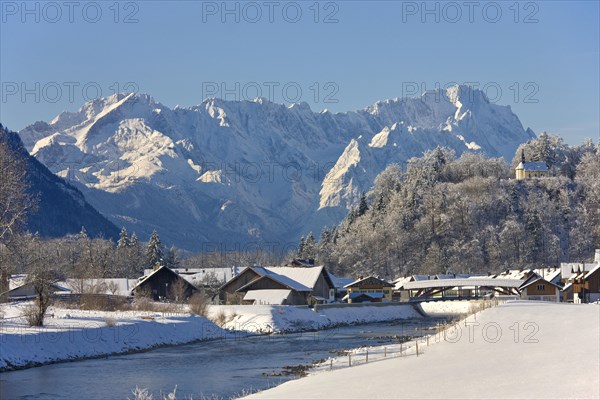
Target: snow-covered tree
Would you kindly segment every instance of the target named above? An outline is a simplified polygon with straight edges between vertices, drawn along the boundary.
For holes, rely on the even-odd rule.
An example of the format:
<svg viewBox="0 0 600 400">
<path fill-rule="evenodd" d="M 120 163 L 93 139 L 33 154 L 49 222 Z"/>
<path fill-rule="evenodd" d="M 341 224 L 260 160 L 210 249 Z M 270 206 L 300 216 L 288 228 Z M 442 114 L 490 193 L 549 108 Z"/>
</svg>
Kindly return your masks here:
<svg viewBox="0 0 600 400">
<path fill-rule="evenodd" d="M 128 247 L 129 247 L 129 239 L 127 230 L 123 227 L 122 226 L 117 244 L 117 249 L 124 249 Z"/>
<path fill-rule="evenodd" d="M 148 243 L 146 254 L 146 264 L 147 268 L 153 268 L 155 265 L 164 263 L 163 246 L 158 234 L 156 230 L 154 230 Z"/>
<path fill-rule="evenodd" d="M 5 243 L 9 236 L 17 234 L 25 222 L 27 213 L 35 208 L 36 202 L 28 190 L 27 170 L 26 163 L 23 156 L 17 152 L 9 142 L 9 136 L 0 123 L 0 243 Z"/>
</svg>

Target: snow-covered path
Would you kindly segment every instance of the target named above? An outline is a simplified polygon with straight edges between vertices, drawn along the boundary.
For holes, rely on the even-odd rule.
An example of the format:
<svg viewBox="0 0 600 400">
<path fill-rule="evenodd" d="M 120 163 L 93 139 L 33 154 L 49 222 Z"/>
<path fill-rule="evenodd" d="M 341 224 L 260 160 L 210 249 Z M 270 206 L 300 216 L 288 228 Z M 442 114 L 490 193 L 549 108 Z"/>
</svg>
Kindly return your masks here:
<svg viewBox="0 0 600 400">
<path fill-rule="evenodd" d="M 573 398 L 596 399 L 600 398 L 600 307 L 596 305 L 574 305 L 517 301 L 484 311 L 446 332 L 446 341 L 420 347 L 422 355 L 393 358 L 332 372 L 321 372 L 299 380 L 288 382 L 273 389 L 248 397 L 254 399 L 317 399 L 328 398 L 363 399 L 367 398 L 394 399 L 408 398 L 415 399 L 540 399 Z"/>
</svg>

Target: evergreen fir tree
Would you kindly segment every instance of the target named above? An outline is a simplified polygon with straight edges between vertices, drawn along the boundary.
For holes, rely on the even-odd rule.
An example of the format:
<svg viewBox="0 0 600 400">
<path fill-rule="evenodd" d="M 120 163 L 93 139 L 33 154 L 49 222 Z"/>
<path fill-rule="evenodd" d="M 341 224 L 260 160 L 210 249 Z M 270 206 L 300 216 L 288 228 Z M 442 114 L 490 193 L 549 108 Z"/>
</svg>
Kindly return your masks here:
<svg viewBox="0 0 600 400">
<path fill-rule="evenodd" d="M 331 233 L 328 228 L 327 226 L 324 226 L 320 236 L 319 243 L 321 246 L 327 244 L 329 244 L 331 241 Z"/>
<path fill-rule="evenodd" d="M 163 246 L 161 242 L 157 232 L 154 230 L 149 241 L 146 253 L 146 264 L 148 268 L 153 268 L 155 265 L 160 264 L 162 265 L 163 261 Z"/>
<path fill-rule="evenodd" d="M 303 235 L 300 239 L 297 252 L 297 257 L 301 258 L 304 252 L 305 244 L 305 239 Z"/>
<path fill-rule="evenodd" d="M 169 268 L 174 269 L 172 268 L 177 268 L 179 261 L 176 250 L 175 246 L 171 246 L 168 251 L 165 260 L 165 265 Z"/>
<path fill-rule="evenodd" d="M 129 247 L 129 240 L 127 230 L 123 227 L 122 227 L 117 245 L 117 249 L 123 249 Z"/>
<path fill-rule="evenodd" d="M 132 233 L 129 239 L 129 246 L 127 249 L 127 267 L 126 265 L 127 274 L 136 277 L 140 275 L 145 267 L 145 260 L 143 259 L 142 250 L 141 252 L 139 241 L 136 234 Z"/>
<path fill-rule="evenodd" d="M 78 238 L 81 239 L 87 239 L 89 238 L 87 234 L 87 232 L 84 226 L 83 225 L 79 234 L 78 233 Z"/>
<path fill-rule="evenodd" d="M 136 247 L 139 245 L 139 241 L 135 232 L 131 235 L 129 242 L 129 246 L 132 247 Z"/>
<path fill-rule="evenodd" d="M 358 211 L 358 216 L 362 216 L 366 214 L 367 211 L 369 210 L 365 194 L 363 193 L 361 196 Z"/>
<path fill-rule="evenodd" d="M 309 233 L 306 238 L 302 255 L 302 258 L 308 259 L 312 259 L 316 258 L 317 250 L 317 244 L 312 232 L 309 232 Z"/>
</svg>

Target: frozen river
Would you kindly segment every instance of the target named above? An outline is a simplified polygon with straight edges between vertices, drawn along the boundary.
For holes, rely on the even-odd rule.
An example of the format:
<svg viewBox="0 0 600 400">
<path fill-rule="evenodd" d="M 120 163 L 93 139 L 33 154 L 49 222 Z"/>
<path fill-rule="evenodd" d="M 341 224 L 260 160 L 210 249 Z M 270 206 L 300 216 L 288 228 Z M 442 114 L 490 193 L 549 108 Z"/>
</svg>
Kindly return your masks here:
<svg viewBox="0 0 600 400">
<path fill-rule="evenodd" d="M 398 343 L 399 338 L 409 336 L 420 336 L 440 321 L 435 319 L 421 319 L 336 328 L 322 331 L 291 334 L 263 336 L 211 341 L 173 347 L 166 347 L 142 353 L 115 356 L 99 359 L 49 365 L 20 371 L 0 373 L 0 396 L 1 400 L 16 399 L 123 399 L 132 398 L 131 391 L 137 386 L 150 389 L 156 399 L 160 391 L 169 392 L 176 384 L 178 399 L 192 395 L 194 399 L 214 395 L 227 399 L 248 390 L 254 391 L 267 388 L 298 377 L 294 375 L 275 376 L 281 373 L 284 367 L 311 364 L 315 361 L 335 356 L 338 351 L 365 346 L 383 346 L 389 343 Z"/>
</svg>

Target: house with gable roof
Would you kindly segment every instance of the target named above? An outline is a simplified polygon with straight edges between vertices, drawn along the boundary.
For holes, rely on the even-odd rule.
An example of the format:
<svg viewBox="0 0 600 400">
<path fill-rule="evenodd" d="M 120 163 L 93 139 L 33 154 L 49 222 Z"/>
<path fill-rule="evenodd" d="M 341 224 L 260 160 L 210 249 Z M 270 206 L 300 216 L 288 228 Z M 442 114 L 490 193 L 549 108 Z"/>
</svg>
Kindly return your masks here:
<svg viewBox="0 0 600 400">
<path fill-rule="evenodd" d="M 519 288 L 521 299 L 528 300 L 559 302 L 560 298 L 561 286 L 549 280 L 544 278 L 536 273 L 534 273 L 527 278 Z"/>
<path fill-rule="evenodd" d="M 392 293 L 394 288 L 394 284 L 374 276 L 370 276 L 366 277 L 361 277 L 357 280 L 345 286 L 349 293 L 343 298 L 349 303 L 372 302 L 387 302 L 392 301 Z"/>
<path fill-rule="evenodd" d="M 600 300 L 600 249 L 597 248 L 594 261 L 590 263 L 561 263 L 561 271 L 562 279 L 565 285 L 563 288 L 563 301 L 578 303 L 583 302 L 594 302 Z"/>
<path fill-rule="evenodd" d="M 336 285 L 332 280 L 330 275 L 323 266 L 305 267 L 271 267 L 253 266 L 245 269 L 221 287 L 221 301 L 230 304 L 256 304 L 279 305 L 306 305 L 320 303 L 331 302 L 335 300 Z"/>
</svg>

